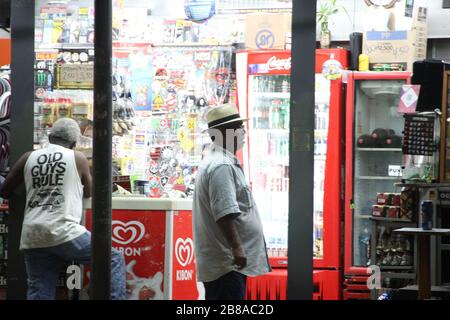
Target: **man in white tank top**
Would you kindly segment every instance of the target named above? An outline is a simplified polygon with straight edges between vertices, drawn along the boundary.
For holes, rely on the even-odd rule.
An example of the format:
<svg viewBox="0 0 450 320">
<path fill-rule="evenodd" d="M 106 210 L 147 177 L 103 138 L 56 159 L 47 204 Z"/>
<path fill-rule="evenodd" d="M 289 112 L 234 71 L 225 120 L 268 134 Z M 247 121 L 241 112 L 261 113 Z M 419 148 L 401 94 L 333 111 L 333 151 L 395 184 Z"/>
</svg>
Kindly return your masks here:
<svg viewBox="0 0 450 320">
<path fill-rule="evenodd" d="M 20 244 L 20 249 L 24 253 L 28 279 L 28 288 L 27 297 L 31 300 L 54 299 L 55 295 L 57 280 L 64 266 L 71 261 L 75 261 L 81 264 L 89 264 L 91 260 L 91 241 L 90 232 L 81 224 L 82 214 L 82 199 L 91 197 L 92 181 L 87 160 L 84 154 L 73 150 L 80 136 L 80 128 L 75 120 L 67 118 L 61 118 L 54 123 L 49 136 L 49 144 L 46 148 L 26 153 L 15 163 L 0 191 L 0 197 L 9 198 L 18 185 L 24 182 L 26 187 L 26 202 Z M 116 250 L 112 248 L 112 260 L 111 299 L 125 299 L 125 262 L 122 254 Z"/>
</svg>

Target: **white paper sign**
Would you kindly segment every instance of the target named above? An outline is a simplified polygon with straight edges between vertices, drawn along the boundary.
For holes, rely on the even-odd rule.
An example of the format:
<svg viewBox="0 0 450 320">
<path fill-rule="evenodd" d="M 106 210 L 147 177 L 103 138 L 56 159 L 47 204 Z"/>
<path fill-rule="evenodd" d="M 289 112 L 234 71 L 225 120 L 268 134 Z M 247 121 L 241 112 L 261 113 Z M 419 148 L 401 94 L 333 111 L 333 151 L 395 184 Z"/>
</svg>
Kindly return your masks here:
<svg viewBox="0 0 450 320">
<path fill-rule="evenodd" d="M 397 165 L 389 165 L 388 170 L 388 176 L 395 177 L 401 177 L 402 175 L 402 170 L 401 166 Z"/>
</svg>

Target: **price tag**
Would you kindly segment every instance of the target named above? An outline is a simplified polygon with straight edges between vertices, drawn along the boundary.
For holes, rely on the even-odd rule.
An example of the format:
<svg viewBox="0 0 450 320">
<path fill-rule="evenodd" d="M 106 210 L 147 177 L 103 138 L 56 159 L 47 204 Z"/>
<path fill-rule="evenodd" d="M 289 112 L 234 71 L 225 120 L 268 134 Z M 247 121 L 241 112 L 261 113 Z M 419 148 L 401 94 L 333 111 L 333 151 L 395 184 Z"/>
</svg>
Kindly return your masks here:
<svg viewBox="0 0 450 320">
<path fill-rule="evenodd" d="M 401 177 L 402 175 L 402 170 L 401 166 L 397 165 L 389 165 L 388 170 L 388 176 L 397 177 Z"/>
</svg>

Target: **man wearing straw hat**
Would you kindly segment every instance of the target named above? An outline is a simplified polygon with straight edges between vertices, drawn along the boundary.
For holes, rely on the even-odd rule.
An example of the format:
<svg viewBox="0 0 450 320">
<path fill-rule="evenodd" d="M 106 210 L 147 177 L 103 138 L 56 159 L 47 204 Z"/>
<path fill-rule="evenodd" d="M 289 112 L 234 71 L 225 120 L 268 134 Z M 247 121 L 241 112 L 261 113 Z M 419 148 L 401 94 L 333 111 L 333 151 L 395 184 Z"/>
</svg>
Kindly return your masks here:
<svg viewBox="0 0 450 320">
<path fill-rule="evenodd" d="M 201 162 L 196 178 L 193 205 L 194 250 L 197 269 L 197 280 L 203 282 L 205 289 L 205 299 L 210 300 L 245 300 L 246 284 L 246 277 L 261 275 L 271 271 L 268 260 L 262 226 L 256 205 L 245 179 L 243 171 L 235 155 L 238 150 L 242 148 L 245 136 L 244 122 L 248 119 L 242 119 L 234 105 L 226 104 L 209 110 L 206 114 L 209 134 L 213 142 L 209 153 Z"/>
</svg>

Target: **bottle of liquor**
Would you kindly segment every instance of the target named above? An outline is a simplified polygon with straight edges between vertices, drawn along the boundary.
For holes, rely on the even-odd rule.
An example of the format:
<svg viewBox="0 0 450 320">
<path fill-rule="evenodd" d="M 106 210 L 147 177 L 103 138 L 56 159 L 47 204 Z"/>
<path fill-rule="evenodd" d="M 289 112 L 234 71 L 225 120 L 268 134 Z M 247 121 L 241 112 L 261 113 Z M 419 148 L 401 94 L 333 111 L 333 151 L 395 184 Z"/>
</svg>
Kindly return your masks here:
<svg viewBox="0 0 450 320">
<path fill-rule="evenodd" d="M 394 135 L 387 137 L 385 140 L 384 146 L 387 148 L 401 148 L 402 143 L 402 139 L 401 137 L 396 135 Z"/>
<path fill-rule="evenodd" d="M 357 146 L 360 148 L 373 148 L 375 145 L 375 140 L 372 136 L 372 135 L 365 134 L 358 137 L 357 142 Z"/>
<path fill-rule="evenodd" d="M 371 135 L 374 140 L 375 147 L 379 147 L 382 146 L 385 140 L 388 136 L 388 132 L 384 129 L 380 128 L 376 128 L 372 133 Z"/>
</svg>

